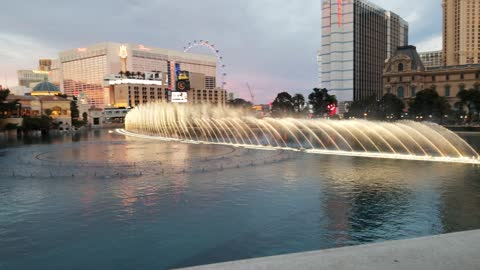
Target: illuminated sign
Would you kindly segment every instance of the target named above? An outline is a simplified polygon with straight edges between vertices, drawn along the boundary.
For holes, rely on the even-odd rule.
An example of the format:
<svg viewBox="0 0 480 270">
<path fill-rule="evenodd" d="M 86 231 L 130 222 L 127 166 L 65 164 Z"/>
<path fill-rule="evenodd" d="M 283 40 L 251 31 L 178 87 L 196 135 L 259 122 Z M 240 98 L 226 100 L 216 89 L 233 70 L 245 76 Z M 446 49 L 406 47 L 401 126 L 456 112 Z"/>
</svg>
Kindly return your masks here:
<svg viewBox="0 0 480 270">
<path fill-rule="evenodd" d="M 48 71 L 34 70 L 31 71 L 35 74 L 41 74 L 48 75 L 51 73 Z"/>
<path fill-rule="evenodd" d="M 338 17 L 338 26 L 341 26 L 342 24 L 342 0 L 337 0 L 337 5 L 338 11 L 337 9 Z"/>
<path fill-rule="evenodd" d="M 127 46 L 125 45 L 121 45 L 119 50 L 119 54 L 120 58 L 125 59 L 128 57 Z"/>
<path fill-rule="evenodd" d="M 178 71 L 178 76 L 177 74 L 178 78 L 176 78 L 180 81 L 185 80 L 189 80 L 189 72 L 187 71 Z"/>
<path fill-rule="evenodd" d="M 177 80 L 176 86 L 176 90 L 179 91 L 189 91 L 190 89 L 190 81 L 186 80 L 179 80 L 178 82 Z"/>
<path fill-rule="evenodd" d="M 170 70 L 169 74 L 170 74 L 169 86 L 168 87 L 169 90 L 173 90 L 175 86 L 176 82 L 175 77 L 175 62 L 171 60 L 169 70 Z"/>
<path fill-rule="evenodd" d="M 108 85 L 112 85 L 129 84 L 133 84 L 152 85 L 159 85 L 159 86 L 163 85 L 162 82 L 163 81 L 146 80 L 130 79 L 118 79 L 114 80 L 108 80 Z"/>
<path fill-rule="evenodd" d="M 187 92 L 172 92 L 171 98 L 171 102 L 174 103 L 188 103 L 188 96 Z"/>
<path fill-rule="evenodd" d="M 335 104 L 330 104 L 328 105 L 327 106 L 328 115 L 330 116 L 332 116 L 336 115 L 337 111 L 337 108 Z"/>
<path fill-rule="evenodd" d="M 178 78 L 180 71 L 180 63 L 176 63 L 175 66 L 175 74 L 177 77 Z"/>
</svg>

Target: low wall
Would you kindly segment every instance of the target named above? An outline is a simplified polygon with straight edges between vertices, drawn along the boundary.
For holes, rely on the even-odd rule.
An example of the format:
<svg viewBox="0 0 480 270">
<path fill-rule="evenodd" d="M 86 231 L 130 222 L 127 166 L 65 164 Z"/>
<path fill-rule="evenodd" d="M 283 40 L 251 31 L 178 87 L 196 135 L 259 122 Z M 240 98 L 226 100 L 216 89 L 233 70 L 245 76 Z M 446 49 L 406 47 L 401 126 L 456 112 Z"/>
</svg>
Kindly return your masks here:
<svg viewBox="0 0 480 270">
<path fill-rule="evenodd" d="M 0 119 L 0 130 L 3 130 L 8 123 L 17 124 L 17 126 L 21 126 L 23 122 L 23 118 L 7 118 L 3 119 Z"/>
<path fill-rule="evenodd" d="M 326 270 L 368 270 L 377 269 L 382 270 L 386 269 L 393 270 L 419 269 L 426 270 L 450 270 L 454 269 L 471 270 L 480 270 L 480 230 L 438 236 L 387 242 L 382 243 L 311 252 L 240 261 L 197 267 L 183 268 L 191 270 L 252 270 L 256 269 L 267 270 L 315 270 L 319 269 Z"/>
</svg>

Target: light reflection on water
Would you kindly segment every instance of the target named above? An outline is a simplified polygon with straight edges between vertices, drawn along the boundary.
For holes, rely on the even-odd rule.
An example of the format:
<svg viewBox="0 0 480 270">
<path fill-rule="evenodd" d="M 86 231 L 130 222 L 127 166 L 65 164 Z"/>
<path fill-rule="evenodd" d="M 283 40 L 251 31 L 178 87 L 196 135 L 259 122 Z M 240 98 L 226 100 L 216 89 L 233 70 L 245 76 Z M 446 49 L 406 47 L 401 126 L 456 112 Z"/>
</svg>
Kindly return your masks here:
<svg viewBox="0 0 480 270">
<path fill-rule="evenodd" d="M 39 177 L 22 177 L 3 174 L 0 181 L 0 269 L 131 269 L 148 268 L 163 269 L 303 251 L 480 228 L 480 170 L 470 165 L 416 162 L 313 155 L 298 153 L 281 161 L 274 161 L 280 153 L 266 154 L 257 150 L 243 150 L 220 146 L 194 145 L 142 141 L 104 132 L 96 132 L 77 137 L 73 143 L 69 137 L 54 138 L 42 144 L 25 147 L 9 141 L 9 148 L 0 149 L 0 165 L 4 168 L 15 168 L 32 164 L 38 172 Z M 88 176 L 62 177 L 54 173 L 62 171 L 98 170 L 107 160 L 110 171 L 126 171 L 125 164 L 135 163 L 135 169 L 144 172 L 134 177 L 95 177 L 92 172 Z M 206 167 L 207 171 L 159 173 L 165 167 L 199 167 Z M 239 168 L 233 167 L 219 170 L 219 163 L 243 163 Z M 91 161 L 77 168 L 65 166 L 71 161 Z M 467 135 L 470 143 L 478 142 L 479 136 Z M 262 156 L 253 166 L 249 166 L 250 160 Z M 38 165 L 37 153 L 46 159 Z M 47 177 L 54 167 L 53 177 Z M 18 152 L 25 156 L 18 160 Z"/>
</svg>

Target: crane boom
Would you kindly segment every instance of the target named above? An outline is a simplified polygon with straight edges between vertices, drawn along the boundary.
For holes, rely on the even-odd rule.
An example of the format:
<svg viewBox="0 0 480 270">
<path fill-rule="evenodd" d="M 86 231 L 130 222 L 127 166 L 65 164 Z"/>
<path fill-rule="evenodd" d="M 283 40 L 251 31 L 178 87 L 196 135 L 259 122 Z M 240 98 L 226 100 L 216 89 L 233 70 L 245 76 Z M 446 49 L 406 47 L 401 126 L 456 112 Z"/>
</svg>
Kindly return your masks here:
<svg viewBox="0 0 480 270">
<path fill-rule="evenodd" d="M 252 90 L 249 84 L 250 83 L 246 83 L 248 89 L 251 97 L 251 101 L 252 105 L 255 105 L 254 100 L 254 95 Z"/>
</svg>

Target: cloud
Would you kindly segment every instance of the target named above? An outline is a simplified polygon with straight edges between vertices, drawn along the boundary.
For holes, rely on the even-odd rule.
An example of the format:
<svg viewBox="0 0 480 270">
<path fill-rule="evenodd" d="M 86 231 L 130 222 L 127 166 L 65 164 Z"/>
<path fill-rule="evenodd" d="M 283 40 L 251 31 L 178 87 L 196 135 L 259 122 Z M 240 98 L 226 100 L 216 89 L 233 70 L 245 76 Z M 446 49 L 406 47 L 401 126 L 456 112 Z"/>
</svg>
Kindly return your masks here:
<svg viewBox="0 0 480 270">
<path fill-rule="evenodd" d="M 418 52 L 431 51 L 440 50 L 442 49 L 443 39 L 441 34 L 440 34 L 428 38 L 417 44 L 416 44 Z"/>
<path fill-rule="evenodd" d="M 316 53 L 321 43 L 321 0 L 248 0 L 236 1 L 214 0 L 186 0 L 179 2 L 160 0 L 143 1 L 137 0 L 85 0 L 81 1 L 39 0 L 30 2 L 28 9 L 22 8 L 20 1 L 5 1 L 2 5 L 2 15 L 0 19 L 0 51 L 2 59 L 9 59 L 0 63 L 0 75 L 6 71 L 15 82 L 16 69 L 34 68 L 39 57 L 53 56 L 59 51 L 105 41 L 111 41 L 143 44 L 150 46 L 174 49 L 181 49 L 189 42 L 196 39 L 208 40 L 216 44 L 225 60 L 227 67 L 229 90 L 239 93 L 242 97 L 249 98 L 246 82 L 257 87 L 258 102 L 268 102 L 275 93 L 285 90 L 306 93 L 317 84 L 317 74 Z M 412 44 L 428 43 L 428 39 L 441 33 L 441 11 L 440 0 L 406 0 L 402 1 L 384 0 L 372 0 L 373 2 L 410 20 L 410 35 Z"/>
<path fill-rule="evenodd" d="M 20 69 L 33 69 L 38 67 L 38 59 L 43 58 L 51 58 L 56 56 L 58 51 L 44 43 L 31 37 L 22 35 L 3 32 L 0 32 L 0 59 L 2 59 L 2 63 L 0 66 L 0 84 L 5 85 L 12 86 L 17 84 L 17 80 L 16 71 Z"/>
</svg>

